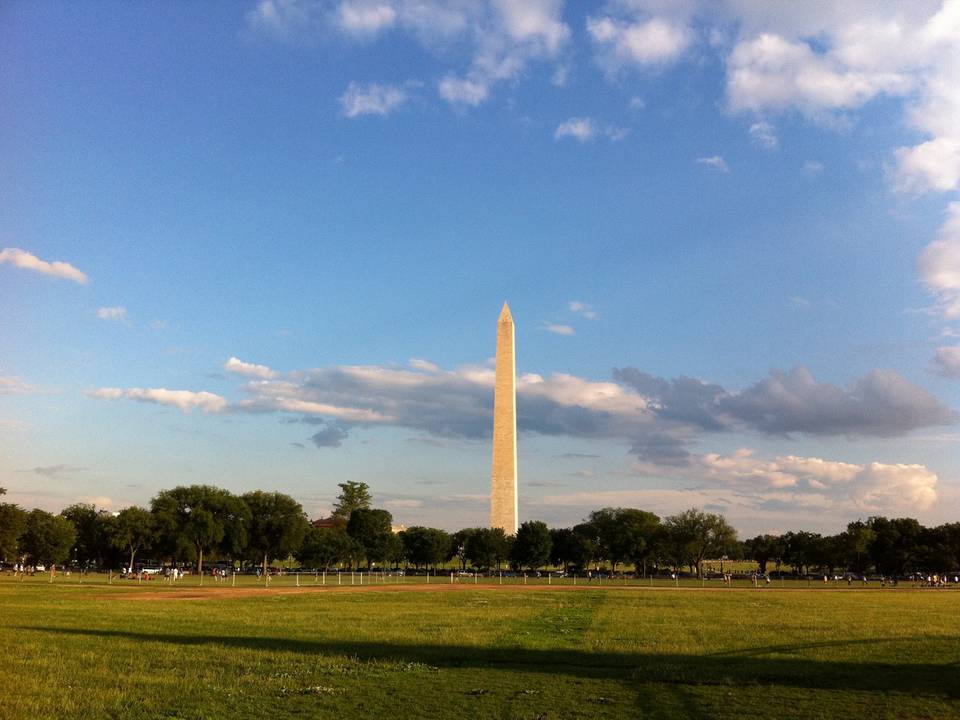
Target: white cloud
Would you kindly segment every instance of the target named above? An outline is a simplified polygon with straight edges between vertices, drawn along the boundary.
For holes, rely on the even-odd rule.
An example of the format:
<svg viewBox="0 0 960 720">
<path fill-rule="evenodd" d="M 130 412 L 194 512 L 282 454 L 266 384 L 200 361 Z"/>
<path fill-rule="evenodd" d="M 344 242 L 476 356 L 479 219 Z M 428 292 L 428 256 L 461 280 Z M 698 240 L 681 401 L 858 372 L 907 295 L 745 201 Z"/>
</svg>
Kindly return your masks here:
<svg viewBox="0 0 960 720">
<path fill-rule="evenodd" d="M 568 325 L 561 324 L 545 323 L 545 329 L 554 334 L 566 336 L 571 336 L 575 334 L 574 328 Z"/>
<path fill-rule="evenodd" d="M 647 19 L 618 19 L 608 16 L 587 18 L 587 30 L 598 51 L 598 61 L 609 72 L 615 72 L 627 66 L 652 66 L 666 64 L 678 60 L 694 42 L 694 35 L 686 25 L 661 17 L 654 17 Z"/>
<path fill-rule="evenodd" d="M 390 4 L 381 2 L 362 2 L 345 0 L 339 4 L 336 13 L 336 22 L 340 29 L 348 34 L 374 36 L 381 31 L 394 25 L 397 19 L 397 12 Z"/>
<path fill-rule="evenodd" d="M 448 68 L 437 85 L 440 97 L 454 105 L 476 106 L 487 100 L 496 83 L 519 80 L 533 62 L 556 63 L 555 74 L 564 66 L 561 55 L 570 38 L 570 29 L 562 20 L 563 0 L 489 0 L 482 2 L 467 0 L 343 0 L 332 7 L 332 3 L 303 0 L 262 0 L 248 16 L 248 24 L 253 31 L 280 39 L 317 36 L 329 29 L 355 39 L 369 40 L 388 30 L 407 33 L 431 52 L 461 65 Z M 460 57 L 466 59 L 465 65 L 459 62 Z"/>
<path fill-rule="evenodd" d="M 593 139 L 596 135 L 598 131 L 595 122 L 589 118 L 572 117 L 559 125 L 554 132 L 555 139 L 561 139 L 567 137 L 575 138 L 581 142 L 585 142 Z"/>
<path fill-rule="evenodd" d="M 931 292 L 935 294 L 938 300 L 938 308 L 945 318 L 952 320 L 960 318 L 960 202 L 951 202 L 947 209 L 946 218 L 938 233 L 938 237 L 923 250 L 918 260 L 918 269 L 921 278 Z"/>
<path fill-rule="evenodd" d="M 752 124 L 749 129 L 750 136 L 753 142 L 760 147 L 766 150 L 772 150 L 777 148 L 779 144 L 779 139 L 773 126 L 769 123 L 765 121 L 760 121 Z"/>
<path fill-rule="evenodd" d="M 225 370 L 232 373 L 249 377 L 255 377 L 263 379 L 270 379 L 276 376 L 276 372 L 267 366 L 245 362 L 232 355 L 223 365 Z"/>
<path fill-rule="evenodd" d="M 585 318 L 592 320 L 596 318 L 597 314 L 593 308 L 593 307 L 583 302 L 574 300 L 570 302 L 568 306 L 570 311 Z"/>
<path fill-rule="evenodd" d="M 17 377 L 5 376 L 0 376 L 0 395 L 16 395 L 39 394 L 49 394 L 57 391 L 46 388 L 42 388 L 28 383 Z"/>
<path fill-rule="evenodd" d="M 554 138 L 558 140 L 568 137 L 573 138 L 581 142 L 587 142 L 601 135 L 613 142 L 617 142 L 625 138 L 630 133 L 629 129 L 600 123 L 591 118 L 585 117 L 572 117 L 559 125 L 554 132 Z"/>
<path fill-rule="evenodd" d="M 97 311 L 97 317 L 106 320 L 123 322 L 128 319 L 127 311 L 125 307 L 121 306 L 115 306 L 111 307 L 100 307 Z"/>
<path fill-rule="evenodd" d="M 424 359 L 410 358 L 409 364 L 412 368 L 427 372 L 437 372 L 441 369 L 435 364 Z"/>
<path fill-rule="evenodd" d="M 140 402 L 151 403 L 178 408 L 182 412 L 186 413 L 196 408 L 206 413 L 218 413 L 228 408 L 226 399 L 218 395 L 204 391 L 171 390 L 164 388 L 111 388 L 107 387 L 89 391 L 85 394 L 91 397 L 108 400 L 128 399 Z"/>
<path fill-rule="evenodd" d="M 645 474 L 705 483 L 716 483 L 733 489 L 751 499 L 759 509 L 775 507 L 779 508 L 839 510 L 852 514 L 897 514 L 929 510 L 937 501 L 938 476 L 922 465 L 870 463 L 860 465 L 812 457 L 786 456 L 764 459 L 756 457 L 752 450 L 742 449 L 730 455 L 709 454 L 691 457 L 687 464 L 665 466 L 648 463 L 637 463 L 637 470 Z"/>
<path fill-rule="evenodd" d="M 937 372 L 947 377 L 960 379 L 960 346 L 945 346 L 937 349 L 934 361 Z"/>
<path fill-rule="evenodd" d="M 85 284 L 89 282 L 88 276 L 69 263 L 61 261 L 48 262 L 40 259 L 31 253 L 18 248 L 4 248 L 0 253 L 0 264 L 7 263 L 19 268 L 30 270 L 55 277 L 71 280 L 80 284 Z"/>
<path fill-rule="evenodd" d="M 785 109 L 792 107 L 812 116 L 828 111 L 846 110 L 858 107 L 880 94 L 903 95 L 912 89 L 913 83 L 909 75 L 885 71 L 850 70 L 834 57 L 816 53 L 806 42 L 789 40 L 776 34 L 764 33 L 755 39 L 739 42 L 728 58 L 728 97 L 733 110 Z"/>
<path fill-rule="evenodd" d="M 386 116 L 404 104 L 408 99 L 408 94 L 402 87 L 375 83 L 363 84 L 351 82 L 340 99 L 344 115 L 351 118 L 367 115 L 373 115 Z"/>
<path fill-rule="evenodd" d="M 723 157 L 718 155 L 710 156 L 697 158 L 696 163 L 704 165 L 714 168 L 719 171 L 725 173 L 729 173 L 730 171 L 729 167 Z"/>
<path fill-rule="evenodd" d="M 826 168 L 820 161 L 804 161 L 803 167 L 802 165 L 803 172 L 809 176 L 815 176 L 821 173 Z"/>
<path fill-rule="evenodd" d="M 475 107 L 483 103 L 489 96 L 489 85 L 486 81 L 460 78 L 450 75 L 439 81 L 438 90 L 441 97 L 452 104 L 457 104 Z"/>
</svg>

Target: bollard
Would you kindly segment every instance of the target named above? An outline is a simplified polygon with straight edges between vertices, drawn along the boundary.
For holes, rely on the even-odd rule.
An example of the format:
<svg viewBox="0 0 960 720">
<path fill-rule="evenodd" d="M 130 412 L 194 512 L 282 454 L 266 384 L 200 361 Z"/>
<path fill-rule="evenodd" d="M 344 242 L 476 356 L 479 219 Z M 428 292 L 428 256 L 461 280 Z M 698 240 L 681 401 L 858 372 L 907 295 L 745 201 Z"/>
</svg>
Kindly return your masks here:
<svg viewBox="0 0 960 720">
<path fill-rule="evenodd" d="M 454 576 L 452 571 L 450 574 L 450 584 L 453 584 L 454 582 Z"/>
<path fill-rule="evenodd" d="M 233 570 L 231 577 L 231 587 L 235 587 L 236 574 L 236 570 Z"/>
<path fill-rule="evenodd" d="M 325 587 L 326 572 L 325 570 L 323 573 L 322 582 L 322 583 Z"/>
<path fill-rule="evenodd" d="M 548 574 L 548 586 L 551 585 L 552 585 L 552 574 Z"/>
<path fill-rule="evenodd" d="M 296 573 L 296 587 L 300 587 L 299 576 L 300 578 L 300 573 Z"/>
<path fill-rule="evenodd" d="M 524 580 L 523 579 L 523 584 L 526 585 L 527 583 L 527 577 L 526 572 L 523 576 Z"/>
<path fill-rule="evenodd" d="M 502 572 L 499 572 L 499 584 L 502 585 L 502 578 L 503 580 Z"/>
</svg>

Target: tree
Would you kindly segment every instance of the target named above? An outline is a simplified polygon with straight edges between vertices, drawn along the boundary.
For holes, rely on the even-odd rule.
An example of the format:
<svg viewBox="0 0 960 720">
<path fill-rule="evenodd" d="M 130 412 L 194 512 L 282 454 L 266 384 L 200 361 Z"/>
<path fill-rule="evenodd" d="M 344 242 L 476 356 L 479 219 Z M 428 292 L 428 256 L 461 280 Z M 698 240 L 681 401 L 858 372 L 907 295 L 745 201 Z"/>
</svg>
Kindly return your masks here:
<svg viewBox="0 0 960 720">
<path fill-rule="evenodd" d="M 55 565 L 64 562 L 68 557 L 76 536 L 76 531 L 73 525 L 66 519 L 35 508 L 27 516 L 25 529 L 21 541 L 22 550 L 31 560 L 33 564 Z"/>
<path fill-rule="evenodd" d="M 610 562 L 613 570 L 622 562 L 631 561 L 637 570 L 644 567 L 652 549 L 653 540 L 660 526 L 660 518 L 655 514 L 641 510 L 629 508 L 605 508 L 589 514 L 588 524 L 594 528 L 595 540 L 599 554 Z"/>
<path fill-rule="evenodd" d="M 124 550 L 129 553 L 129 571 L 133 572 L 135 567 L 134 563 L 136 554 L 139 550 L 145 548 L 154 540 L 156 533 L 155 520 L 154 515 L 144 508 L 132 506 L 119 512 L 112 524 L 111 543 L 118 549 Z"/>
<path fill-rule="evenodd" d="M 347 525 L 347 534 L 360 543 L 369 569 L 376 562 L 382 562 L 386 560 L 391 548 L 392 526 L 392 515 L 385 509 L 359 508 L 351 512 Z"/>
<path fill-rule="evenodd" d="M 25 532 L 28 513 L 15 504 L 0 503 L 0 560 L 17 557 L 18 553 L 20 537 Z"/>
<path fill-rule="evenodd" d="M 61 511 L 60 515 L 71 522 L 76 529 L 76 538 L 70 557 L 82 567 L 86 567 L 92 565 L 103 566 L 112 554 L 111 549 L 110 528 L 112 517 L 107 511 L 97 509 L 95 505 L 78 503 L 70 506 Z"/>
<path fill-rule="evenodd" d="M 736 541 L 736 532 L 721 515 L 703 512 L 696 509 L 691 509 L 667 518 L 663 523 L 668 550 L 677 568 L 681 564 L 689 564 L 698 577 L 702 577 L 703 561 L 709 556 L 718 556 L 726 553 L 728 548 Z"/>
<path fill-rule="evenodd" d="M 244 549 L 250 519 L 249 510 L 244 502 L 227 491 L 219 488 L 204 485 L 178 486 L 171 490 L 162 491 L 151 501 L 151 509 L 156 519 L 159 532 L 167 548 L 175 555 L 186 549 L 196 554 L 198 573 L 202 575 L 204 554 L 219 549 L 233 556 Z"/>
<path fill-rule="evenodd" d="M 841 534 L 841 543 L 844 549 L 846 566 L 861 574 L 865 571 L 870 557 L 870 549 L 875 538 L 875 532 L 869 523 L 858 520 L 848 524 L 846 531 Z"/>
<path fill-rule="evenodd" d="M 785 543 L 786 549 L 783 560 L 793 567 L 796 574 L 805 576 L 811 565 L 820 564 L 821 553 L 822 537 L 818 534 L 802 531 L 797 532 L 786 532 L 781 539 Z"/>
<path fill-rule="evenodd" d="M 352 541 L 343 530 L 328 528 L 318 528 L 310 526 L 306 532 L 300 548 L 294 552 L 295 557 L 304 565 L 309 567 L 326 569 L 347 561 L 350 556 L 350 546 Z"/>
<path fill-rule="evenodd" d="M 479 528 L 466 528 L 458 531 L 452 535 L 450 551 L 446 559 L 449 560 L 455 557 L 459 560 L 462 572 L 466 570 L 468 559 L 466 549 L 470 538 L 476 533 Z"/>
<path fill-rule="evenodd" d="M 362 482 L 347 481 L 349 482 L 337 484 L 341 491 L 337 498 L 337 502 L 331 517 L 349 520 L 353 511 L 370 509 L 372 498 L 367 484 Z"/>
<path fill-rule="evenodd" d="M 596 546 L 592 539 L 593 529 L 590 525 L 585 523 L 572 528 L 551 529 L 551 563 L 563 567 L 568 570 L 572 567 L 577 568 L 586 568 L 596 555 Z"/>
<path fill-rule="evenodd" d="M 744 541 L 744 545 L 745 555 L 757 562 L 761 574 L 766 574 L 767 563 L 777 554 L 779 538 L 769 534 L 762 534 Z"/>
<path fill-rule="evenodd" d="M 541 521 L 525 521 L 519 527 L 511 552 L 511 559 L 518 567 L 526 567 L 532 570 L 536 570 L 549 562 L 552 546 L 552 542 L 550 532 L 546 524 Z"/>
<path fill-rule="evenodd" d="M 884 517 L 871 517 L 868 522 L 874 534 L 869 552 L 877 571 L 885 575 L 899 575 L 915 568 L 922 529 L 918 521 L 912 518 L 888 519 Z"/>
<path fill-rule="evenodd" d="M 509 556 L 510 544 L 503 528 L 480 528 L 468 538 L 465 550 L 466 555 L 475 566 L 487 570 L 495 567 L 499 567 L 501 562 Z"/>
<path fill-rule="evenodd" d="M 414 526 L 400 533 L 400 537 L 406 559 L 417 568 L 433 565 L 434 569 L 439 564 L 448 559 L 453 541 L 451 535 L 444 530 L 419 526 Z"/>
<path fill-rule="evenodd" d="M 247 551 L 250 556 L 262 561 L 263 572 L 266 576 L 268 564 L 276 559 L 286 558 L 300 548 L 309 525 L 301 504 L 286 494 L 255 491 L 246 494 L 241 497 L 250 511 Z"/>
</svg>

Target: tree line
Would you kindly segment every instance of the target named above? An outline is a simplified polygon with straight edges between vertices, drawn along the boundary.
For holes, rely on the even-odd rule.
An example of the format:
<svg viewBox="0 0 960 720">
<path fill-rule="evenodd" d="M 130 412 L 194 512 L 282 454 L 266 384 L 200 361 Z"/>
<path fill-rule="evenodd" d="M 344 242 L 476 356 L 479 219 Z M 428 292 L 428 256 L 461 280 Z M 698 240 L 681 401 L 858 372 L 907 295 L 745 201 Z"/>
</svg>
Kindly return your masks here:
<svg viewBox="0 0 960 720">
<path fill-rule="evenodd" d="M 844 532 L 827 536 L 803 531 L 759 536 L 741 541 L 724 516 L 692 509 L 664 518 L 642 509 L 606 508 L 592 512 L 582 523 L 569 528 L 551 528 L 541 521 L 526 521 L 512 537 L 499 528 L 468 528 L 452 533 L 441 529 L 418 526 L 393 533 L 391 513 L 373 506 L 369 488 L 365 483 L 343 482 L 331 519 L 312 525 L 299 502 L 282 493 L 255 491 L 239 495 L 208 485 L 182 486 L 159 492 L 147 508 L 129 507 L 115 514 L 86 504 L 73 504 L 56 515 L 37 509 L 26 511 L 13 504 L 0 503 L 0 560 L 105 568 L 134 567 L 138 556 L 195 566 L 199 572 L 212 560 L 262 567 L 264 574 L 272 563 L 293 557 L 303 566 L 314 568 L 407 566 L 430 571 L 453 561 L 464 571 L 470 568 L 487 572 L 506 568 L 535 571 L 548 566 L 576 572 L 603 566 L 613 572 L 630 568 L 637 573 L 687 570 L 702 578 L 707 560 L 753 560 L 764 574 L 772 564 L 778 571 L 788 566 L 797 575 L 843 571 L 892 575 L 960 569 L 960 522 L 927 528 L 914 519 L 875 517 L 850 523 Z"/>
</svg>

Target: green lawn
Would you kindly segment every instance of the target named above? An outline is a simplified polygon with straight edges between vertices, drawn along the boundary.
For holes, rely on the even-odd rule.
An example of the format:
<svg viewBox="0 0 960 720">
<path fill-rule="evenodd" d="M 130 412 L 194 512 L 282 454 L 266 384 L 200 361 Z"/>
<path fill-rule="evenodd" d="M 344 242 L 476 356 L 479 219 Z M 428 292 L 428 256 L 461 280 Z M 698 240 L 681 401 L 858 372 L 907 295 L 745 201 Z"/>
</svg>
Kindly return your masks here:
<svg viewBox="0 0 960 720">
<path fill-rule="evenodd" d="M 214 596 L 234 592 L 228 582 L 197 587 L 195 577 L 172 589 L 161 581 L 137 583 L 60 577 L 52 585 L 39 576 L 20 583 L 5 575 L 0 581 L 0 718 L 175 717 L 179 718 L 306 717 L 366 718 L 825 717 L 960 717 L 960 590 L 863 589 L 806 591 L 805 585 L 700 591 L 696 582 L 679 589 L 611 586 L 572 589 L 466 586 L 448 593 L 449 579 L 419 593 L 411 577 L 400 592 L 389 582 L 365 592 L 313 588 L 313 578 L 300 578 L 306 588 L 296 591 L 294 577 L 274 582 L 288 594 L 256 593 L 255 580 L 239 578 L 236 598 Z M 207 595 L 210 599 L 175 599 L 177 595 Z"/>
</svg>

